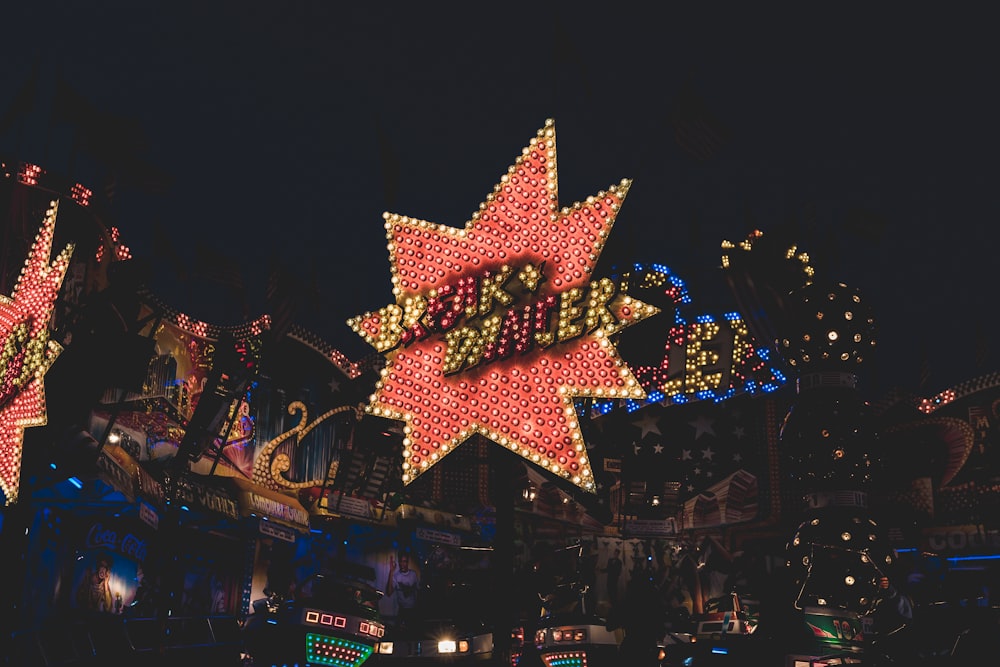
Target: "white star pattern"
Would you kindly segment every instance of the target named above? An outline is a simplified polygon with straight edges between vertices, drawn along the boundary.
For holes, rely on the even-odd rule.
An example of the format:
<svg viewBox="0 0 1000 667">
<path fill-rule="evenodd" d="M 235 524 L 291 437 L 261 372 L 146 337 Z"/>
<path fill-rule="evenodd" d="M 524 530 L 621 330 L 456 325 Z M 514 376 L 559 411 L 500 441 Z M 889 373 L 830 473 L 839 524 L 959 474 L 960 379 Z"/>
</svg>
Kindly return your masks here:
<svg viewBox="0 0 1000 667">
<path fill-rule="evenodd" d="M 753 410 L 742 412 L 746 423 L 734 421 L 734 411 L 727 405 L 705 403 L 693 405 L 648 406 L 638 414 L 622 415 L 617 423 L 618 429 L 635 429 L 629 439 L 617 445 L 626 452 L 623 466 L 631 466 L 636 477 L 657 483 L 672 481 L 678 483 L 679 500 L 684 501 L 708 489 L 714 484 L 741 469 L 758 476 L 766 460 L 760 448 L 758 422 L 762 417 Z"/>
<path fill-rule="evenodd" d="M 647 411 L 643 418 L 637 421 L 631 422 L 636 426 L 638 426 L 641 430 L 640 438 L 644 438 L 649 433 L 654 433 L 658 435 L 662 435 L 657 423 L 658 421 L 655 415 Z"/>
<path fill-rule="evenodd" d="M 688 423 L 695 428 L 695 440 L 706 434 L 715 436 L 713 425 L 714 420 L 705 415 L 700 415 L 693 421 Z"/>
</svg>

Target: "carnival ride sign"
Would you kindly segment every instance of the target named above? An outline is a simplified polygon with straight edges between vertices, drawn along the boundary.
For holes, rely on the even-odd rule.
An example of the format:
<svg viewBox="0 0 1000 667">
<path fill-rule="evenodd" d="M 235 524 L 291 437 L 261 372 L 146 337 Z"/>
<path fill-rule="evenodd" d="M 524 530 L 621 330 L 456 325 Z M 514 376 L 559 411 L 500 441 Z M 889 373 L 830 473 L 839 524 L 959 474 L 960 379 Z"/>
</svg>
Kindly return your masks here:
<svg viewBox="0 0 1000 667">
<path fill-rule="evenodd" d="M 55 302 L 67 270 L 74 246 L 70 243 L 50 263 L 58 203 L 52 201 L 10 298 L 0 293 L 0 486 L 5 504 L 17 502 L 21 466 L 24 428 L 43 425 L 47 420 L 43 378 L 62 350 L 61 345 L 49 339 L 49 324 Z"/>
<path fill-rule="evenodd" d="M 409 484 L 473 434 L 479 434 L 590 492 L 596 488 L 574 404 L 574 397 L 644 398 L 646 394 L 618 353 L 610 337 L 660 310 L 618 291 L 613 281 L 592 274 L 630 185 L 628 180 L 564 209 L 558 205 L 554 122 L 548 119 L 463 229 L 388 213 L 384 214 L 395 304 L 347 320 L 352 329 L 386 357 L 387 364 L 366 409 L 368 413 L 405 422 L 403 482 Z"/>
</svg>

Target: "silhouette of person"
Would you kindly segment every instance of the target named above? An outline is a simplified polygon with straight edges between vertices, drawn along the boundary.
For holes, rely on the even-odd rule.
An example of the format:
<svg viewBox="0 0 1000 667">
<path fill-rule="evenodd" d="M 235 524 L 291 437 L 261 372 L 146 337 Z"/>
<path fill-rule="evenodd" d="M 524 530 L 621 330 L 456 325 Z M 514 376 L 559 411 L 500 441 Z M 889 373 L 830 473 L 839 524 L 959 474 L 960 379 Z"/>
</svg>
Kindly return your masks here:
<svg viewBox="0 0 1000 667">
<path fill-rule="evenodd" d="M 662 603 L 651 578 L 641 575 L 631 579 L 628 585 L 621 622 L 625 635 L 619 648 L 620 664 L 637 667 L 652 667 L 658 664 L 657 655 L 657 642 L 664 634 L 664 619 Z"/>
<path fill-rule="evenodd" d="M 601 571 L 606 573 L 607 577 L 606 581 L 609 599 L 612 607 L 618 606 L 619 598 L 619 582 L 623 567 L 623 562 L 620 556 L 622 551 L 616 547 L 612 556 L 609 557 L 605 566 Z"/>
</svg>

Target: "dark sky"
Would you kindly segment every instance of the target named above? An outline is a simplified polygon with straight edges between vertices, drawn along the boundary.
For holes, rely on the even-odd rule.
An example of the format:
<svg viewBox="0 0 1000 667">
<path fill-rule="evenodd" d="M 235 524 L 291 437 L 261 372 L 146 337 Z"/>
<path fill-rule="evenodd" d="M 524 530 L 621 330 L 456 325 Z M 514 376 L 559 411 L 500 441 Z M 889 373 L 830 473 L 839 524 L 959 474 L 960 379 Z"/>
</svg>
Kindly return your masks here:
<svg viewBox="0 0 1000 667">
<path fill-rule="evenodd" d="M 166 229 L 189 268 L 200 244 L 242 261 L 253 315 L 261 313 L 267 264 L 275 257 L 316 287 L 317 296 L 300 320 L 354 358 L 368 350 L 344 321 L 392 301 L 382 215 L 385 210 L 462 227 L 547 117 L 556 119 L 560 204 L 569 205 L 628 177 L 634 181 L 605 252 L 612 258 L 665 263 L 686 281 L 701 310 L 717 314 L 734 309 L 718 267 L 722 239 L 741 241 L 751 229 L 796 223 L 821 276 L 859 286 L 876 313 L 880 334 L 878 382 L 916 387 L 921 350 L 929 349 L 929 394 L 1000 367 L 1000 349 L 981 368 L 976 365 L 976 327 L 993 337 L 998 207 L 996 42 L 985 14 L 892 12 L 858 4 L 792 14 L 710 10 L 682 13 L 671 3 L 422 3 L 250 2 L 35 2 L 6 7 L 0 23 L 0 105 L 5 109 L 37 60 L 40 74 L 37 110 L 25 123 L 0 135 L 0 152 L 63 171 L 99 190 L 107 168 L 72 149 L 72 129 L 48 115 L 57 77 L 63 77 L 95 107 L 138 123 L 147 138 L 143 158 L 172 177 L 167 192 L 153 195 L 122 184 L 116 192 L 114 217 L 136 256 L 158 257 L 155 228 Z M 670 111 L 687 81 L 729 135 L 713 158 L 700 162 L 677 146 Z M 171 305 L 222 325 L 237 312 L 216 287 L 192 278 L 181 284 L 158 268 L 156 288 Z"/>
</svg>

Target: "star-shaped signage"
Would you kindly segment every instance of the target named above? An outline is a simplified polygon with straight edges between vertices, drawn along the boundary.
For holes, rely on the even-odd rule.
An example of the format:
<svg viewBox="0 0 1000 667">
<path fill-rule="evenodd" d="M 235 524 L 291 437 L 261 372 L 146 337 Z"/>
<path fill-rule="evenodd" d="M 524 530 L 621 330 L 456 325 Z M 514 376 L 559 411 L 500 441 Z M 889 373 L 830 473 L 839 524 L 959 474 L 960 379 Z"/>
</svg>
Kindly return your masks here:
<svg viewBox="0 0 1000 667">
<path fill-rule="evenodd" d="M 51 254 L 58 204 L 52 201 L 10 299 L 0 293 L 0 488 L 8 505 L 17 502 L 24 428 L 43 425 L 47 422 L 43 378 L 62 350 L 59 344 L 49 339 L 49 320 L 73 251 L 73 246 L 69 245 L 51 262 Z"/>
<path fill-rule="evenodd" d="M 407 485 L 476 433 L 593 493 L 596 486 L 574 405 L 574 397 L 642 398 L 646 395 L 610 339 L 616 333 L 659 312 L 657 308 L 618 292 L 612 280 L 591 275 L 630 185 L 628 180 L 564 209 L 558 206 L 554 123 L 549 119 L 462 229 L 393 214 L 384 214 L 395 304 L 348 320 L 348 324 L 388 360 L 367 409 L 369 413 L 405 422 L 403 480 Z"/>
</svg>

